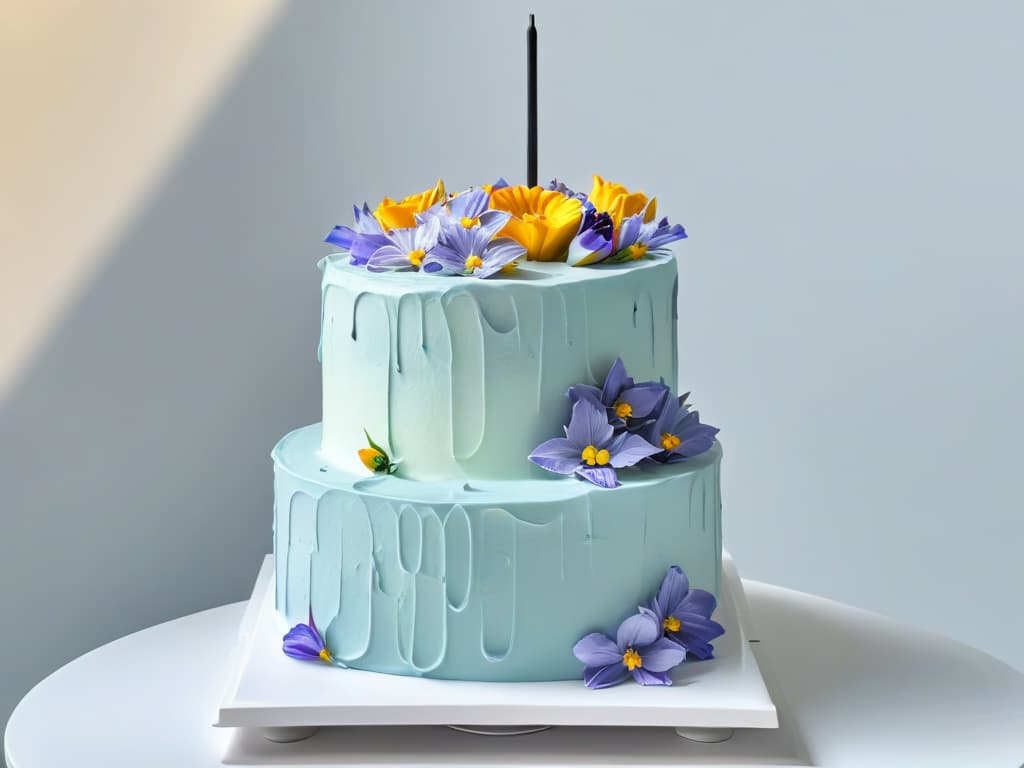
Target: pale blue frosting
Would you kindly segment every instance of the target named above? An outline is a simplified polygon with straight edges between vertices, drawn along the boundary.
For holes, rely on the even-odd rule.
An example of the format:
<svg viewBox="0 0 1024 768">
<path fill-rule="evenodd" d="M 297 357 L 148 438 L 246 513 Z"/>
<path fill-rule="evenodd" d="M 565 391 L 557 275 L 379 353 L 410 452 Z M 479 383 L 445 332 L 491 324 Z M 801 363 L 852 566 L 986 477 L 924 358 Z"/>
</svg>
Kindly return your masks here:
<svg viewBox="0 0 1024 768">
<path fill-rule="evenodd" d="M 276 599 L 278 609 L 291 623 L 306 622 L 309 606 L 333 654 L 352 667 L 390 673 L 485 681 L 529 681 L 579 678 L 582 668 L 570 651 L 577 640 L 592 630 L 613 633 L 619 622 L 655 592 L 668 565 L 682 565 L 694 586 L 718 592 L 721 554 L 720 445 L 682 464 L 620 471 L 623 487 L 608 491 L 572 478 L 419 482 L 396 476 L 369 476 L 362 467 L 357 474 L 329 463 L 320 452 L 321 426 L 313 425 L 288 434 L 274 450 Z M 512 454 L 505 460 L 525 463 L 525 456 Z"/>
<path fill-rule="evenodd" d="M 432 276 L 413 272 L 377 274 L 349 265 L 345 254 L 323 260 L 321 354 L 323 369 L 323 454 L 331 464 L 361 472 L 356 450 L 366 446 L 363 428 L 401 462 L 404 477 L 422 480 L 538 478 L 544 473 L 524 459 L 537 444 L 559 433 L 569 414 L 565 390 L 576 383 L 599 384 L 618 355 L 637 381 L 662 378 L 673 388 L 676 382 L 676 264 L 673 256 L 575 269 L 563 263 L 525 262 L 514 275 L 488 279 Z"/>
</svg>

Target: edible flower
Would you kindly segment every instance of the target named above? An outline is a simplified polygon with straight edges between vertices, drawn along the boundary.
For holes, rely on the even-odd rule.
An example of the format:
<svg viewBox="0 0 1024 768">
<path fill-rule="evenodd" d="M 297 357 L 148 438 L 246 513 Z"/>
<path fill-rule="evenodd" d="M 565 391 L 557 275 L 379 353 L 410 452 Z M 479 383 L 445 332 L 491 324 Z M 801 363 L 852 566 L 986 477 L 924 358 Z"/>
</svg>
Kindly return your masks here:
<svg viewBox="0 0 1024 768">
<path fill-rule="evenodd" d="M 385 237 L 385 244 L 378 248 L 367 260 L 366 268 L 371 271 L 420 269 L 425 260 L 437 245 L 442 221 L 436 217 L 429 217 L 421 224 L 412 227 L 389 230 Z"/>
<path fill-rule="evenodd" d="M 705 660 L 713 657 L 713 647 L 710 641 L 724 634 L 725 630 L 723 626 L 710 618 L 716 607 L 716 599 L 711 593 L 700 589 L 691 589 L 686 575 L 677 565 L 668 569 L 656 596 L 652 600 L 650 610 L 656 618 L 666 637 L 680 644 L 688 654 L 699 660 Z"/>
<path fill-rule="evenodd" d="M 565 261 L 570 243 L 578 230 L 582 215 L 582 205 L 579 199 L 568 196 L 557 190 L 546 190 L 538 186 L 532 188 L 521 185 L 492 190 L 490 204 L 492 208 L 510 213 L 511 217 L 498 235 L 513 238 L 526 249 L 526 259 L 538 261 Z"/>
<path fill-rule="evenodd" d="M 644 221 L 642 214 L 637 214 L 624 220 L 619 230 L 615 253 L 609 260 L 613 262 L 626 262 L 639 259 L 659 253 L 669 243 L 686 238 L 687 234 L 680 224 L 671 225 L 665 217 L 660 222 Z"/>
<path fill-rule="evenodd" d="M 490 217 L 486 214 L 481 215 L 480 222 L 468 228 L 453 217 L 443 221 L 441 240 L 423 266 L 424 271 L 430 273 L 471 276 L 481 278 L 488 278 L 510 267 L 525 254 L 525 249 L 515 241 L 508 238 L 493 238 L 494 234 L 506 224 L 509 214 L 496 211 L 489 211 L 496 217 Z"/>
<path fill-rule="evenodd" d="M 594 208 L 587 206 L 578 233 L 571 242 L 566 262 L 571 266 L 585 266 L 603 261 L 612 254 L 614 231 L 614 224 L 608 212 L 597 212 Z"/>
<path fill-rule="evenodd" d="M 583 677 L 585 685 L 592 689 L 604 688 L 618 684 L 631 676 L 640 685 L 671 685 L 670 670 L 685 660 L 686 652 L 684 648 L 666 637 L 656 616 L 649 609 L 641 607 L 638 613 L 631 616 L 620 624 L 614 640 L 601 633 L 591 633 L 582 638 L 573 648 L 573 653 L 585 666 Z"/>
<path fill-rule="evenodd" d="M 424 212 L 436 204 L 445 200 L 445 190 L 443 181 L 439 179 L 435 187 L 413 195 L 408 196 L 397 202 L 386 196 L 372 213 L 384 230 L 414 228 L 417 223 L 415 214 Z"/>
<path fill-rule="evenodd" d="M 547 440 L 536 448 L 529 456 L 529 460 L 548 471 L 564 475 L 576 475 L 602 488 L 614 488 L 620 485 L 616 472 L 617 468 L 629 467 L 658 452 L 659 448 L 638 435 L 625 432 L 616 435 L 603 406 L 588 397 L 582 397 L 573 404 L 570 422 L 565 428 L 566 437 Z"/>
<path fill-rule="evenodd" d="M 361 211 L 358 206 L 353 205 L 355 228 L 342 225 L 335 226 L 325 239 L 325 242 L 336 245 L 350 253 L 350 262 L 354 265 L 365 265 L 372 253 L 382 246 L 386 245 L 388 241 L 380 224 L 373 215 L 365 202 Z"/>
<path fill-rule="evenodd" d="M 508 219 L 509 215 L 503 212 L 488 209 L 489 199 L 489 194 L 484 188 L 468 190 L 451 196 L 446 202 L 438 204 L 422 214 L 417 214 L 417 219 L 423 221 L 429 216 L 435 216 L 459 224 L 464 228 L 470 228 L 482 225 L 490 228 L 492 236 Z M 497 227 L 491 225 L 501 222 Z"/>
<path fill-rule="evenodd" d="M 660 463 L 675 463 L 698 455 L 710 449 L 719 430 L 717 427 L 701 423 L 698 411 L 691 411 L 686 403 L 686 394 L 678 398 L 669 397 L 665 399 L 657 416 L 640 431 L 648 441 L 660 447 L 660 451 L 649 458 Z"/>
<path fill-rule="evenodd" d="M 607 410 L 608 418 L 612 425 L 617 427 L 638 425 L 658 413 L 663 402 L 669 395 L 668 387 L 659 382 L 650 381 L 637 384 L 628 374 L 620 357 L 617 357 L 610 369 L 601 388 L 585 384 L 578 384 L 571 387 L 566 393 L 572 403 L 584 397 L 598 404 Z"/>
<path fill-rule="evenodd" d="M 617 233 L 624 219 L 637 214 L 643 214 L 643 221 L 653 221 L 656 216 L 656 198 L 648 199 L 643 192 L 630 192 L 625 186 L 607 181 L 600 176 L 595 174 L 593 178 L 593 186 L 587 200 L 599 212 L 607 212 L 611 218 Z"/>
<path fill-rule="evenodd" d="M 308 624 L 300 623 L 291 628 L 283 638 L 283 652 L 290 657 L 300 660 L 315 661 L 319 660 L 331 664 L 338 664 L 327 648 L 324 640 L 314 622 L 311 608 L 310 610 Z"/>
<path fill-rule="evenodd" d="M 387 452 L 369 436 L 368 432 L 364 429 L 364 434 L 366 437 L 369 447 L 358 450 L 358 456 L 365 467 L 376 474 L 392 474 L 398 469 L 398 462 L 392 462 Z"/>
</svg>

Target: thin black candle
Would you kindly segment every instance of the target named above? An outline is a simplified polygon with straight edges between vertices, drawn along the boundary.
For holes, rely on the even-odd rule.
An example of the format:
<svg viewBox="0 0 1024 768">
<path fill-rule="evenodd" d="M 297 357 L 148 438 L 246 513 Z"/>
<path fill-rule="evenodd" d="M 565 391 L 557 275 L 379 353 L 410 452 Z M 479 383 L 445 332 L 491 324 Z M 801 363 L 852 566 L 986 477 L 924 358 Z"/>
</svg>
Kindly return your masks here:
<svg viewBox="0 0 1024 768">
<path fill-rule="evenodd" d="M 527 96 L 528 100 L 527 111 L 527 184 L 530 188 L 538 184 L 537 127 L 537 33 L 534 20 L 534 15 L 530 14 L 530 21 L 527 33 L 527 63 L 528 69 Z"/>
</svg>

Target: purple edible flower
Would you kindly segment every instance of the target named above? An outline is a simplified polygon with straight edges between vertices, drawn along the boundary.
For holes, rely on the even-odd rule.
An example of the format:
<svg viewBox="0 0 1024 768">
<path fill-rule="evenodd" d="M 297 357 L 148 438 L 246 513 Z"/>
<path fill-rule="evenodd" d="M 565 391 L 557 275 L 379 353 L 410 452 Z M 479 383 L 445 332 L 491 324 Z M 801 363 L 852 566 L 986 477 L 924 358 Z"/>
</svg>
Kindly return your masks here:
<svg viewBox="0 0 1024 768">
<path fill-rule="evenodd" d="M 357 206 L 353 206 L 355 222 L 355 229 L 343 225 L 335 226 L 325 239 L 326 241 L 350 252 L 350 262 L 354 265 L 364 265 L 375 251 L 389 242 L 379 223 L 365 202 L 361 211 Z"/>
<path fill-rule="evenodd" d="M 685 395 L 680 398 L 666 398 L 656 418 L 643 428 L 642 433 L 648 441 L 661 447 L 661 451 L 650 458 L 661 463 L 675 463 L 700 454 L 708 450 L 713 444 L 719 429 L 713 426 L 701 423 L 698 411 L 691 411 L 685 403 Z"/>
<path fill-rule="evenodd" d="M 637 384 L 627 373 L 621 358 L 616 358 L 606 377 L 603 386 L 599 389 L 593 385 L 579 384 L 570 387 L 566 394 L 574 402 L 582 398 L 588 398 L 599 404 L 608 410 L 608 418 L 614 426 L 639 425 L 656 414 L 669 393 L 668 387 L 659 382 L 648 381 Z"/>
<path fill-rule="evenodd" d="M 587 200 L 587 195 L 581 192 L 577 192 L 568 187 L 564 182 L 560 182 L 556 179 L 552 179 L 548 184 L 546 189 L 560 192 L 566 196 L 571 198 L 575 198 L 579 200 L 584 204 Z"/>
<path fill-rule="evenodd" d="M 283 640 L 283 653 L 295 659 L 312 661 L 321 660 L 330 664 L 335 664 L 333 656 L 327 649 L 324 641 L 314 622 L 311 609 L 308 624 L 298 624 L 288 631 Z"/>
<path fill-rule="evenodd" d="M 570 266 L 584 266 L 605 260 L 611 255 L 614 236 L 614 224 L 610 215 L 606 212 L 597 212 L 589 203 L 584 209 L 584 214 L 577 234 L 570 244 L 567 261 Z"/>
<path fill-rule="evenodd" d="M 688 654 L 700 660 L 713 658 L 713 647 L 710 641 L 724 634 L 725 630 L 722 625 L 710 618 L 716 607 L 715 597 L 709 592 L 699 589 L 691 589 L 685 573 L 677 566 L 672 566 L 668 570 L 660 588 L 650 607 L 666 636 L 683 646 Z"/>
<path fill-rule="evenodd" d="M 621 682 L 631 675 L 636 682 L 642 685 L 671 685 L 671 679 L 667 673 L 685 659 L 686 650 L 675 642 L 663 636 L 662 628 L 653 612 L 641 606 L 639 613 L 629 617 L 619 626 L 615 641 L 601 633 L 589 634 L 576 643 L 572 652 L 585 666 L 583 678 L 586 686 L 593 689 L 605 688 Z"/>
<path fill-rule="evenodd" d="M 615 254 L 610 257 L 611 262 L 623 262 L 640 259 L 646 256 L 662 253 L 665 245 L 678 240 L 684 239 L 688 236 L 681 224 L 670 225 L 666 217 L 656 223 L 643 221 L 644 212 L 623 219 L 618 235 Z"/>
<path fill-rule="evenodd" d="M 366 263 L 367 270 L 378 271 L 406 269 L 418 269 L 437 245 L 441 224 L 440 218 L 434 217 L 427 217 L 416 227 L 389 230 L 385 237 L 385 244 L 375 250 Z"/>
<path fill-rule="evenodd" d="M 526 249 L 517 242 L 509 238 L 492 239 L 495 233 L 503 227 L 511 215 L 501 211 L 486 211 L 478 217 L 479 221 L 466 226 L 465 221 L 453 218 L 436 218 L 442 225 L 440 242 L 424 263 L 423 270 L 428 273 L 470 276 L 487 279 L 526 254 Z"/>
<path fill-rule="evenodd" d="M 624 432 L 616 435 L 603 406 L 588 397 L 582 397 L 574 403 L 570 422 L 565 428 L 566 437 L 549 439 L 537 447 L 529 456 L 529 460 L 546 470 L 563 475 L 576 475 L 600 487 L 613 488 L 620 486 L 615 469 L 632 466 L 659 451 L 657 447 L 638 435 Z"/>
</svg>

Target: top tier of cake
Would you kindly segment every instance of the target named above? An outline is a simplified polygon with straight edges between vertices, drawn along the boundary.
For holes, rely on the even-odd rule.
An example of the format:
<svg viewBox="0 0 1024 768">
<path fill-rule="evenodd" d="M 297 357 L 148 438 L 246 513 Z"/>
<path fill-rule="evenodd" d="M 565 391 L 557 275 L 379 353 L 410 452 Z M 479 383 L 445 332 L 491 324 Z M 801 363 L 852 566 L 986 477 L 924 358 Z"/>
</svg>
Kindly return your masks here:
<svg viewBox="0 0 1024 768">
<path fill-rule="evenodd" d="M 637 381 L 661 378 L 675 389 L 677 368 L 676 315 L 677 271 L 674 256 L 661 256 L 634 262 L 579 268 L 556 262 L 528 262 L 511 274 L 497 279 L 443 278 L 412 272 L 372 273 L 349 264 L 345 254 L 323 260 L 321 350 L 323 377 L 323 458 L 336 466 L 365 473 L 356 452 L 367 445 L 364 429 L 400 463 L 403 477 L 420 480 L 503 479 L 550 477 L 526 459 L 540 442 L 559 435 L 571 409 L 564 391 L 577 382 L 599 385 L 617 356 Z"/>
</svg>

